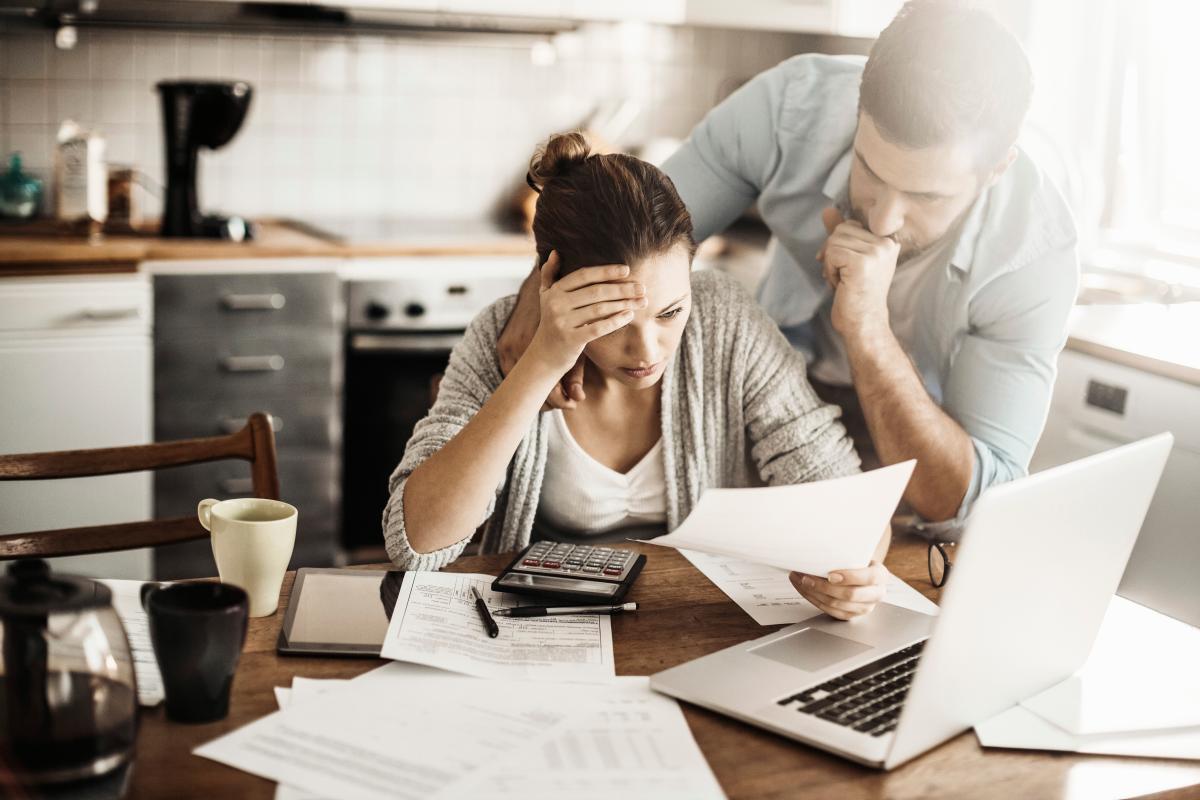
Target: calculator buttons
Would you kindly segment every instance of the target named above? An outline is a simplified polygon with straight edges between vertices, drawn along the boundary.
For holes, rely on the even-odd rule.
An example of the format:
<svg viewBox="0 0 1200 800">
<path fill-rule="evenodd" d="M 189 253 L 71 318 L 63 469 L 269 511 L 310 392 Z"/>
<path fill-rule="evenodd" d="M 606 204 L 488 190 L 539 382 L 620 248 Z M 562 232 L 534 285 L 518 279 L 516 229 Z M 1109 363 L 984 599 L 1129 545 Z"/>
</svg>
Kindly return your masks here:
<svg viewBox="0 0 1200 800">
<path fill-rule="evenodd" d="M 541 542 L 529 547 L 519 563 L 518 568 L 540 573 L 581 573 L 609 579 L 624 577 L 637 555 L 628 551 L 599 546 Z"/>
</svg>

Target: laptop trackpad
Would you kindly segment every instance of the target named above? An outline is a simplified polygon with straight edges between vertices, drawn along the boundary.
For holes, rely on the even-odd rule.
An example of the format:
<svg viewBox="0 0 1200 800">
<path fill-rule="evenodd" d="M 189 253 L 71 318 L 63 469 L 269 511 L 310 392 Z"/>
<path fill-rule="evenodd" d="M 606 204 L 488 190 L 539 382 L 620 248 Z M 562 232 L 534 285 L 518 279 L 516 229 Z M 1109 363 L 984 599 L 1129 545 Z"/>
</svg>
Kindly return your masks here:
<svg viewBox="0 0 1200 800">
<path fill-rule="evenodd" d="M 855 656 L 873 649 L 873 647 L 813 628 L 807 628 L 752 649 L 748 652 L 770 659 L 788 666 L 807 671 L 818 671 L 845 659 Z"/>
</svg>

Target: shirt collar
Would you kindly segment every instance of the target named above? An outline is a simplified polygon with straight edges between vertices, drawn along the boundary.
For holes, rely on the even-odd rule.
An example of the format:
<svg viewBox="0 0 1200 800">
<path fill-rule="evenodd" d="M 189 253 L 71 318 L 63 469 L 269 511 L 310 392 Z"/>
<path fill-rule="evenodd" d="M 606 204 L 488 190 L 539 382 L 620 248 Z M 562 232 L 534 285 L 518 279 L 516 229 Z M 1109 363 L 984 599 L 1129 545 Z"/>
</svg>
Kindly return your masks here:
<svg viewBox="0 0 1200 800">
<path fill-rule="evenodd" d="M 847 150 L 835 164 L 831 170 L 822 190 L 823 194 L 836 205 L 844 204 L 848 199 L 848 190 L 849 178 L 853 154 L 853 150 Z"/>
<path fill-rule="evenodd" d="M 986 212 L 988 189 L 976 198 L 960 226 L 956 244 L 949 260 L 952 265 L 963 272 L 968 272 L 975 259 L 976 247 Z M 853 150 L 847 150 L 839 160 L 834 164 L 822 189 L 823 195 L 838 207 L 848 205 L 848 192 L 849 178 L 853 156 Z"/>
</svg>

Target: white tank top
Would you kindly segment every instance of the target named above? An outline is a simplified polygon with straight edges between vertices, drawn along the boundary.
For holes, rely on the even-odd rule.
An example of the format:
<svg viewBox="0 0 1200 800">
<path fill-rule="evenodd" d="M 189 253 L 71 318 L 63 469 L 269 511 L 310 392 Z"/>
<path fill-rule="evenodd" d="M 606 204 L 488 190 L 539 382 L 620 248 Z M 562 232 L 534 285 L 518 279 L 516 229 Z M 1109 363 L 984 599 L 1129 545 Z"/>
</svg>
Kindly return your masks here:
<svg viewBox="0 0 1200 800">
<path fill-rule="evenodd" d="M 547 444 L 547 460 L 537 512 L 540 519 L 554 528 L 574 532 L 598 533 L 634 525 L 665 523 L 666 517 L 666 490 L 661 438 L 637 464 L 624 474 L 608 468 L 586 452 L 572 436 L 561 410 L 548 411 L 552 416 Z"/>
</svg>

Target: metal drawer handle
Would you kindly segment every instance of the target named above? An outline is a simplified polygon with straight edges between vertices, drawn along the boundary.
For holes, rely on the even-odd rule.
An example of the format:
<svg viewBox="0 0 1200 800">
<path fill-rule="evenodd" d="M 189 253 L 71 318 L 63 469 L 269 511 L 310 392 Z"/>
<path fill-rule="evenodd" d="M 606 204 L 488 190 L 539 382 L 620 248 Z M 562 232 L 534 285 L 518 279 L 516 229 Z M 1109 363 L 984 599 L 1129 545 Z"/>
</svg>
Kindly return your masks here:
<svg viewBox="0 0 1200 800">
<path fill-rule="evenodd" d="M 432 333 L 430 334 L 388 334 L 384 335 L 356 334 L 351 337 L 350 346 L 351 351 L 386 353 L 427 353 L 448 352 L 462 340 L 462 333 Z"/>
<path fill-rule="evenodd" d="M 262 372 L 279 371 L 284 368 L 284 358 L 280 355 L 275 354 L 271 355 L 251 356 L 228 356 L 223 359 L 222 366 L 227 372 Z"/>
<path fill-rule="evenodd" d="M 222 304 L 228 310 L 280 310 L 286 305 L 286 297 L 279 293 L 263 293 L 261 294 L 227 294 L 222 297 Z"/>
<path fill-rule="evenodd" d="M 246 418 L 236 417 L 227 417 L 222 419 L 221 424 L 221 428 L 226 434 L 231 434 L 241 430 L 246 424 Z M 283 421 L 280 417 L 273 415 L 269 415 L 270 423 L 273 431 L 277 433 L 283 428 Z"/>
<path fill-rule="evenodd" d="M 141 316 L 141 309 L 136 306 L 132 307 L 100 308 L 87 308 L 80 312 L 80 317 L 90 320 L 100 321 L 126 319 L 133 318 L 137 318 Z"/>
<path fill-rule="evenodd" d="M 254 490 L 252 478 L 228 478 L 223 479 L 218 482 L 219 487 L 222 494 L 251 494 Z"/>
</svg>

